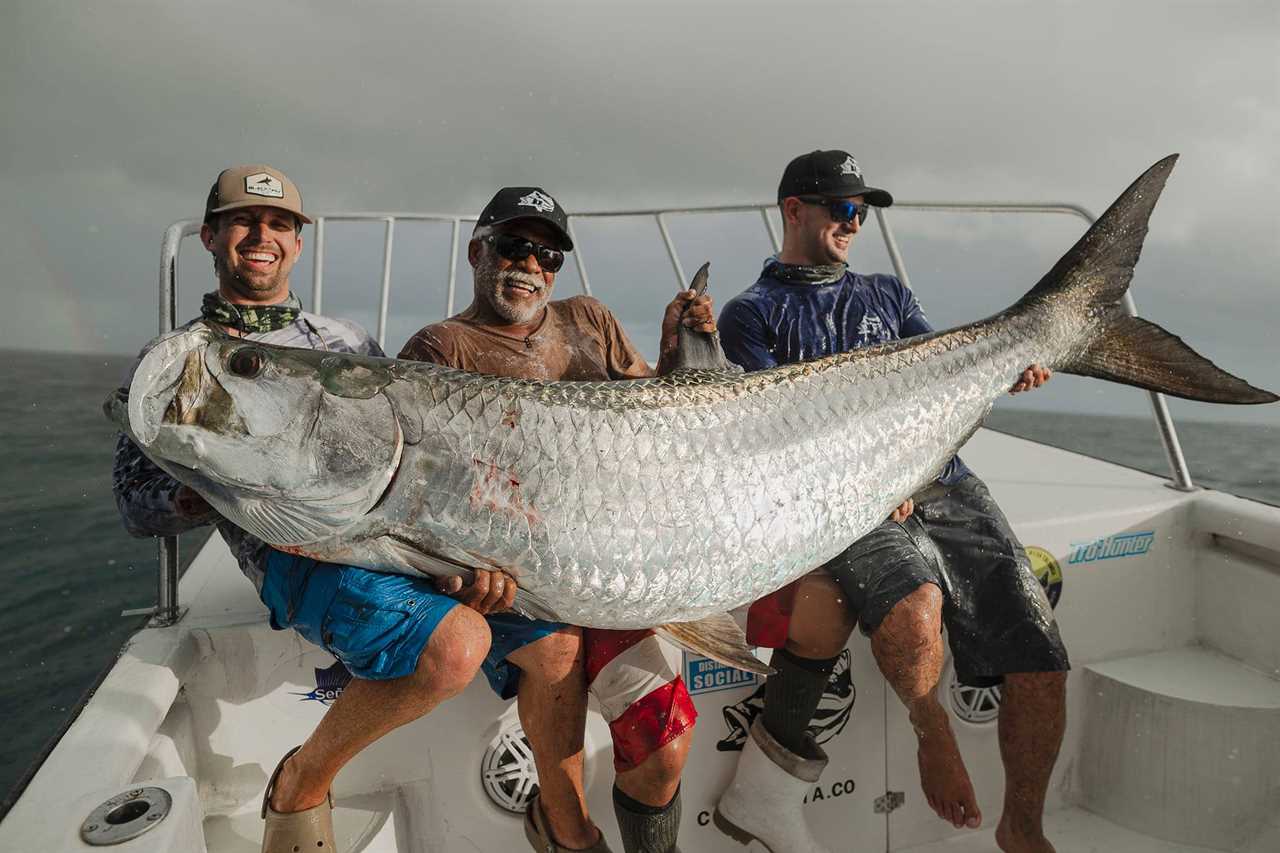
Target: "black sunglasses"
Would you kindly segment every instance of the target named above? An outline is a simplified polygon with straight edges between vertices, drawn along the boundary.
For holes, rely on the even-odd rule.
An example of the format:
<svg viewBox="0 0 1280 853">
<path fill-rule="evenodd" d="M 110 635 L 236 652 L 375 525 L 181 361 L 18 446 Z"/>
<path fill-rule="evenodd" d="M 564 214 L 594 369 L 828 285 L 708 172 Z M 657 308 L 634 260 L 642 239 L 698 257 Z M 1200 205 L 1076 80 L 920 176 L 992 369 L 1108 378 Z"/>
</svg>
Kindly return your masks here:
<svg viewBox="0 0 1280 853">
<path fill-rule="evenodd" d="M 865 202 L 860 204 L 849 200 L 839 199 L 835 200 L 819 197 L 812 197 L 800 196 L 799 200 L 807 204 L 822 206 L 826 206 L 833 221 L 843 223 L 851 222 L 856 215 L 859 225 L 864 225 L 869 213 L 869 205 Z"/>
<path fill-rule="evenodd" d="M 499 255 L 507 260 L 519 262 L 534 254 L 540 268 L 544 271 L 554 273 L 560 270 L 564 262 L 564 252 L 529 240 L 514 234 L 500 233 L 485 236 L 480 239 L 492 244 Z"/>
</svg>

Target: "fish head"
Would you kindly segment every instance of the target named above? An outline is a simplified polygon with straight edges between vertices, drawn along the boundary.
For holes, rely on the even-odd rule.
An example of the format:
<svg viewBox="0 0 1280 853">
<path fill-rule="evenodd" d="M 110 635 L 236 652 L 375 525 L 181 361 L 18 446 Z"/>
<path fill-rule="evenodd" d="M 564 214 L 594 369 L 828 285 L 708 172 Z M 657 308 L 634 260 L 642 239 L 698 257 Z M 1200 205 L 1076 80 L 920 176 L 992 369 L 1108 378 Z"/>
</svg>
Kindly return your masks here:
<svg viewBox="0 0 1280 853">
<path fill-rule="evenodd" d="M 335 534 L 369 511 L 386 490 L 400 462 L 404 440 L 396 415 L 383 390 L 392 380 L 389 361 L 337 353 L 263 345 L 197 326 L 164 338 L 142 358 L 129 388 L 126 430 L 152 460 L 203 495 L 223 516 L 270 544 L 303 544 Z"/>
</svg>

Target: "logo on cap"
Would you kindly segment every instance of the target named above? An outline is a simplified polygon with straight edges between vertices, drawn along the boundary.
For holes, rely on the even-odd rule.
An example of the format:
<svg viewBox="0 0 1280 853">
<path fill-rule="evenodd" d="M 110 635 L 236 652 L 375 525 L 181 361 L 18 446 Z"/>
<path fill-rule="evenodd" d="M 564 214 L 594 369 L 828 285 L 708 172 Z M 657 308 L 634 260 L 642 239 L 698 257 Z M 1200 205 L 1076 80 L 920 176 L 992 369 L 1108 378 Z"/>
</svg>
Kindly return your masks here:
<svg viewBox="0 0 1280 853">
<path fill-rule="evenodd" d="M 272 198 L 284 198 L 284 189 L 280 180 L 265 172 L 261 172 L 250 175 L 245 178 L 245 192 L 251 194 Z"/>
<path fill-rule="evenodd" d="M 845 161 L 839 165 L 840 173 L 844 175 L 853 175 L 861 180 L 862 174 L 858 165 L 852 156 L 847 156 Z"/>
<path fill-rule="evenodd" d="M 543 193 L 535 190 L 534 192 L 520 198 L 517 203 L 520 206 L 524 206 L 533 208 L 541 212 L 548 213 L 555 210 L 555 202 L 550 197 Z"/>
</svg>

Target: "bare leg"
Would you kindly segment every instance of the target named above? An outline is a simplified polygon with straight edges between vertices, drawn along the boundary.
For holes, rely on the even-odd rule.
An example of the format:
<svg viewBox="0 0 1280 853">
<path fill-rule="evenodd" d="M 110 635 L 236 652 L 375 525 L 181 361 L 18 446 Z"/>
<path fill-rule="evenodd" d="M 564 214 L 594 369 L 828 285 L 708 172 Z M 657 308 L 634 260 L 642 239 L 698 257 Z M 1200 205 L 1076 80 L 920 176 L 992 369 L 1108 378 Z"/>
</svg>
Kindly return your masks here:
<svg viewBox="0 0 1280 853">
<path fill-rule="evenodd" d="M 693 732 L 692 728 L 650 754 L 638 767 L 616 774 L 615 783 L 620 790 L 638 802 L 655 807 L 663 807 L 672 801 L 679 787 L 681 775 L 692 742 Z"/>
<path fill-rule="evenodd" d="M 1008 674 L 1005 678 L 998 728 L 1000 749 L 1007 777 L 1003 813 L 996 832 L 996 840 L 1001 849 L 1010 853 L 1053 853 L 1054 848 L 1044 836 L 1042 820 L 1047 790 L 1065 729 L 1065 672 Z"/>
<path fill-rule="evenodd" d="M 835 579 L 819 569 L 804 576 L 798 582 L 790 621 L 788 626 L 787 651 L 801 658 L 824 659 L 839 655 L 846 645 L 856 623 L 856 615 L 852 614 L 843 589 Z"/>
<path fill-rule="evenodd" d="M 572 849 L 585 849 L 600 839 L 600 833 L 588 815 L 583 786 L 583 759 L 585 722 L 587 706 L 582 663 L 581 631 L 577 628 L 567 628 L 520 648 L 506 658 L 522 670 L 518 696 L 519 717 L 534 753 L 539 777 L 539 805 L 556 842 Z"/>
<path fill-rule="evenodd" d="M 462 691 L 471 681 L 487 654 L 491 640 L 485 619 L 466 607 L 453 607 L 441 621 L 421 655 L 415 673 L 396 679 L 381 681 L 353 679 L 333 703 L 306 742 L 284 765 L 271 799 L 271 809 L 284 813 L 300 811 L 323 803 L 339 770 L 362 749 L 392 730 L 426 714 L 443 701 Z"/>
<path fill-rule="evenodd" d="M 975 795 L 946 712 L 935 696 L 944 658 L 941 628 L 942 592 L 936 585 L 926 582 L 895 605 L 871 637 L 872 651 L 884 676 L 906 707 L 918 740 L 918 761 L 923 792 L 935 813 L 958 828 L 980 826 L 981 818 Z"/>
<path fill-rule="evenodd" d="M 796 754 L 808 754 L 808 728 L 826 687 L 837 657 L 846 644 L 855 624 L 843 590 L 835 579 L 823 571 L 814 571 L 797 581 L 785 648 L 774 651 L 771 662 L 777 672 L 766 681 L 763 725 L 779 744 Z"/>
</svg>

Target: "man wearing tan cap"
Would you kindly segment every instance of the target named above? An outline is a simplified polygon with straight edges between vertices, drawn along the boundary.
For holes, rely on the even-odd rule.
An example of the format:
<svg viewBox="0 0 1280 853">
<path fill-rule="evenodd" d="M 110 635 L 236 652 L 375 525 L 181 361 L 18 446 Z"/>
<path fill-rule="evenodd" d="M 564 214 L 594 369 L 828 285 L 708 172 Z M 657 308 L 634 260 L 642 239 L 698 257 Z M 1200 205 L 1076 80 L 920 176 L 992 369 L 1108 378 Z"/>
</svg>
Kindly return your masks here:
<svg viewBox="0 0 1280 853">
<path fill-rule="evenodd" d="M 510 605 L 513 592 L 477 597 L 471 588 L 459 596 L 468 607 L 437 593 L 428 580 L 326 564 L 274 550 L 219 516 L 199 495 L 160 470 L 123 434 L 116 446 L 113 490 L 127 530 L 136 537 L 174 535 L 212 522 L 269 609 L 272 628 L 290 628 L 334 654 L 354 676 L 303 745 L 288 752 L 270 776 L 261 811 L 266 821 L 262 850 L 269 853 L 335 849 L 329 790 L 339 770 L 358 753 L 386 733 L 421 716 L 466 687 L 497 643 L 479 610 Z M 252 165 L 223 170 L 209 192 L 200 239 L 213 257 L 219 288 L 205 296 L 200 316 L 182 328 L 204 323 L 238 336 L 270 344 L 383 356 L 380 346 L 358 325 L 305 312 L 289 288 L 289 275 L 302 250 L 301 226 L 308 221 L 296 186 L 284 174 L 267 166 Z M 523 679 L 546 693 L 575 666 L 576 641 L 566 654 L 555 624 L 547 623 L 536 653 L 525 647 L 520 663 Z M 558 812 L 583 812 L 584 805 L 571 786 L 562 786 L 569 801 L 552 804 Z M 592 825 L 580 821 L 583 837 L 572 838 L 575 847 L 588 847 L 599 837 Z M 527 732 L 538 753 L 544 733 L 531 729 Z M 539 767 L 540 776 L 552 781 L 558 768 Z"/>
</svg>

